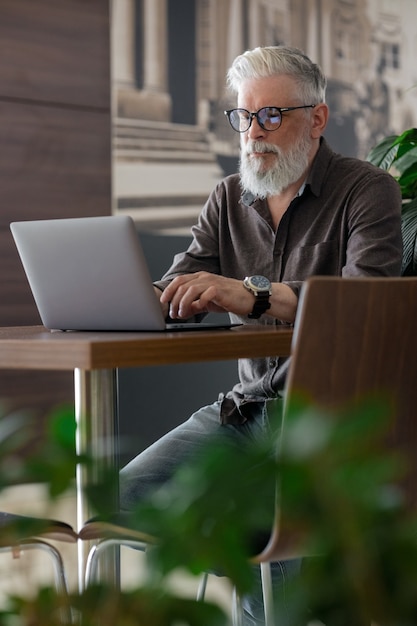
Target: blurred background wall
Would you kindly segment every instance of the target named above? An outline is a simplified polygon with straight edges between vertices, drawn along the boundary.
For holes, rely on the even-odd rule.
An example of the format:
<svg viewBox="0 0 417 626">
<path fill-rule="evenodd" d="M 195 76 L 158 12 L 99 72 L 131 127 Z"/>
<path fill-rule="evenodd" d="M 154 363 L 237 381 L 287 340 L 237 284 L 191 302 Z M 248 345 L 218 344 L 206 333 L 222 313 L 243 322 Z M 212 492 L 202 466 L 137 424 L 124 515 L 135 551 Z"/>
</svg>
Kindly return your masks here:
<svg viewBox="0 0 417 626">
<path fill-rule="evenodd" d="M 10 233 L 9 222 L 20 220 L 110 214 L 112 209 L 110 44 L 110 10 L 107 2 L 102 0 L 35 0 L 1 0 L 0 7 L 0 326 L 40 324 L 40 320 Z M 73 400 L 73 378 L 72 373 L 0 371 L 0 400 L 10 406 L 32 408 L 43 414 L 57 403 Z"/>
<path fill-rule="evenodd" d="M 245 50 L 260 45 L 286 44 L 300 47 L 315 61 L 321 65 L 328 78 L 327 100 L 332 111 L 326 135 L 334 149 L 348 155 L 365 157 L 371 147 L 383 136 L 417 125 L 417 2 L 413 0 L 115 0 L 113 4 L 112 37 L 112 78 L 114 102 L 114 188 L 116 211 L 131 213 L 141 230 L 187 233 L 211 189 L 224 174 L 237 168 L 238 136 L 229 127 L 223 111 L 236 105 L 225 89 L 225 74 L 234 57 Z"/>
</svg>

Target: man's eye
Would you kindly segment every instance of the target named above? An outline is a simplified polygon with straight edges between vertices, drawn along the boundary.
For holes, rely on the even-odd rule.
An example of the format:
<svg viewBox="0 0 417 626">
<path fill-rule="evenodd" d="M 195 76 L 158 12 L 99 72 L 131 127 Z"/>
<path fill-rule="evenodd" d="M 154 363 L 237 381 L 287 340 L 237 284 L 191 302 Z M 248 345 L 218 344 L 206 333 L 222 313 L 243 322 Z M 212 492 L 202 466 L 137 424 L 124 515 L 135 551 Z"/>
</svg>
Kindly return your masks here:
<svg viewBox="0 0 417 626">
<path fill-rule="evenodd" d="M 271 110 L 266 111 L 266 118 L 273 123 L 278 121 L 280 118 L 280 112 L 275 109 L 271 109 Z"/>
</svg>

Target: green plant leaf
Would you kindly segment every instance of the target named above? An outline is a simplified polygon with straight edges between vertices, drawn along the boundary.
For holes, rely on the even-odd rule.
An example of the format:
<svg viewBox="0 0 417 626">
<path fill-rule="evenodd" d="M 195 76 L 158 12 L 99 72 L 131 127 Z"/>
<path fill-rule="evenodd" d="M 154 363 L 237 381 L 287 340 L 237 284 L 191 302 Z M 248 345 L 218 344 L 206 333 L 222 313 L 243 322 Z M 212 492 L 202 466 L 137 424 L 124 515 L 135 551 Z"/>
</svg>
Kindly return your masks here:
<svg viewBox="0 0 417 626">
<path fill-rule="evenodd" d="M 81 626 L 126 626 L 202 626 L 227 626 L 228 620 L 221 609 L 209 601 L 201 602 L 168 593 L 161 589 L 147 587 L 131 591 L 119 591 L 112 587 L 104 585 L 96 585 L 88 588 L 80 594 L 73 593 L 68 599 L 58 594 L 51 588 L 41 588 L 34 597 L 24 597 L 14 596 L 9 599 L 6 607 L 0 610 L 0 626 L 56 626 L 67 622 L 62 620 L 63 616 L 68 615 L 70 609 L 76 611 L 77 618 L 75 623 Z"/>
<path fill-rule="evenodd" d="M 369 153 L 366 158 L 366 160 L 379 167 L 387 171 L 390 169 L 396 157 L 398 149 L 397 143 L 398 137 L 397 135 L 392 135 L 387 137 L 374 147 Z"/>
<path fill-rule="evenodd" d="M 417 146 L 414 142 L 413 144 L 400 145 L 398 148 L 397 158 L 395 163 L 395 167 L 397 171 L 402 172 L 414 166 L 415 166 L 417 158 Z"/>
<path fill-rule="evenodd" d="M 397 178 L 400 185 L 403 200 L 407 200 L 415 198 L 417 195 L 417 148 L 414 151 L 414 162 L 411 153 L 406 154 L 407 159 L 402 163 L 400 165 L 401 169 L 399 170 L 400 174 Z"/>
<path fill-rule="evenodd" d="M 413 200 L 403 203 L 403 210 L 401 227 L 402 231 L 403 247 L 402 275 L 413 275 L 417 274 L 417 196 Z"/>
<path fill-rule="evenodd" d="M 79 626 L 86 626 L 136 626 L 140 625 L 153 626 L 212 626 L 227 626 L 227 619 L 222 610 L 210 602 L 201 602 L 171 594 L 159 588 L 147 587 L 129 592 L 119 592 L 113 588 L 104 586 L 89 587 L 82 595 L 73 595 L 72 604 L 80 614 Z"/>
<path fill-rule="evenodd" d="M 417 128 L 411 128 L 406 130 L 401 134 L 397 137 L 396 143 L 400 145 L 406 144 L 408 143 L 412 144 L 417 145 Z"/>
</svg>

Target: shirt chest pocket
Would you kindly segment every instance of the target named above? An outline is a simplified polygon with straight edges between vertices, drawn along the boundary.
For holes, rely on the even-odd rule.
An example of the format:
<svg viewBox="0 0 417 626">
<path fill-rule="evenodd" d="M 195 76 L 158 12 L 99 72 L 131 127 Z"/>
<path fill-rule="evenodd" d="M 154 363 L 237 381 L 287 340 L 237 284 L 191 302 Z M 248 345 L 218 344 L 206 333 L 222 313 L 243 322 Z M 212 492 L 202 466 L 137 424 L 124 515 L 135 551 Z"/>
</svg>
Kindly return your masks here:
<svg viewBox="0 0 417 626">
<path fill-rule="evenodd" d="M 312 245 L 299 246 L 292 250 L 284 264 L 282 280 L 292 281 L 298 281 L 303 280 L 312 275 L 341 275 L 339 248 L 339 243 L 335 240 L 331 240 Z"/>
</svg>

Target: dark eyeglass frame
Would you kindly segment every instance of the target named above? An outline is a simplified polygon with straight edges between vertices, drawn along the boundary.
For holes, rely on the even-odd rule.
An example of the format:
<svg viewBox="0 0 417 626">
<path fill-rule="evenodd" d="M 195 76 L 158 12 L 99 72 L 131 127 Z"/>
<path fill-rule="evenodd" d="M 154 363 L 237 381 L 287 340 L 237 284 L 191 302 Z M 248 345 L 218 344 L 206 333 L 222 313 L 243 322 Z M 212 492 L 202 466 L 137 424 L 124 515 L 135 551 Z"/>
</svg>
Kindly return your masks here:
<svg viewBox="0 0 417 626">
<path fill-rule="evenodd" d="M 269 106 L 260 108 L 257 112 L 251 112 L 243 108 L 237 108 L 224 111 L 233 130 L 240 133 L 247 132 L 251 126 L 253 118 L 256 118 L 259 125 L 263 130 L 270 132 L 277 130 L 282 125 L 282 113 L 299 109 L 310 108 L 314 108 L 317 104 L 312 104 L 308 105 L 305 105 L 289 107 L 283 107 Z M 231 120 L 232 115 L 240 111 L 245 112 L 248 116 L 247 121 L 248 123 L 247 128 L 241 129 L 239 126 L 239 129 L 234 126 Z M 274 128 L 269 128 L 265 127 L 265 123 L 269 116 L 266 112 L 271 109 L 277 111 L 280 119 L 274 126 Z M 260 116 L 260 112 L 265 112 L 265 118 L 262 120 Z"/>
</svg>

